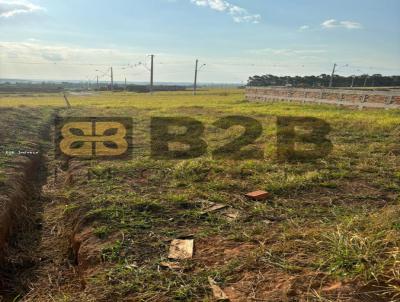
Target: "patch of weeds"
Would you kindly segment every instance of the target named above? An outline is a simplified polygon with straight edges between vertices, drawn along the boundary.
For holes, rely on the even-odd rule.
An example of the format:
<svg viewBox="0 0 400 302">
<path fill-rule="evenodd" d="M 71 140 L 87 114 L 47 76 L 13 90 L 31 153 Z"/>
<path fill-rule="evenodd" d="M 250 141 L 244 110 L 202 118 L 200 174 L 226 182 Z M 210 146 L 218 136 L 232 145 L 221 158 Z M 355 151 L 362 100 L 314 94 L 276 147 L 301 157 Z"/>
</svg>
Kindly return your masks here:
<svg viewBox="0 0 400 302">
<path fill-rule="evenodd" d="M 176 165 L 174 172 L 174 178 L 181 181 L 190 182 L 200 182 L 205 180 L 208 176 L 211 169 L 211 165 L 209 160 L 201 159 L 197 159 L 195 160 L 187 161 L 183 161 Z"/>
<path fill-rule="evenodd" d="M 282 193 L 286 191 L 303 190 L 320 185 L 322 183 L 326 183 L 334 179 L 340 178 L 342 176 L 337 175 L 326 169 L 322 169 L 318 170 L 302 171 L 301 170 L 296 173 L 292 171 L 289 173 L 285 171 L 283 174 L 282 171 L 272 174 L 267 180 L 268 191 L 272 193 Z"/>
<path fill-rule="evenodd" d="M 69 204 L 65 205 L 65 206 L 63 210 L 63 214 L 65 215 L 69 215 L 69 214 L 74 212 L 76 210 L 80 208 L 80 205 L 76 204 Z"/>
<path fill-rule="evenodd" d="M 262 263 L 273 266 L 274 267 L 279 268 L 285 271 L 294 273 L 298 273 L 302 272 L 303 268 L 292 264 L 283 256 L 271 250 L 267 250 L 259 259 Z"/>
<path fill-rule="evenodd" d="M 337 274 L 343 277 L 354 277 L 358 275 L 362 275 L 367 279 L 373 277 L 375 271 L 381 269 L 377 267 L 381 265 L 379 259 L 375 258 L 382 246 L 379 238 L 371 238 L 360 236 L 359 234 L 339 229 L 327 237 L 325 242 L 330 252 L 329 253 L 327 262 L 329 272 Z"/>
<path fill-rule="evenodd" d="M 183 209 L 193 209 L 197 206 L 195 202 L 191 201 L 191 200 L 188 194 L 168 194 L 166 197 L 168 201 L 178 208 Z"/>
<path fill-rule="evenodd" d="M 124 225 L 129 221 L 132 215 L 133 211 L 131 207 L 116 205 L 111 205 L 111 206 L 93 209 L 87 212 L 86 219 L 90 220 L 94 220 L 103 221 L 108 223 L 118 225 L 116 224 Z"/>
<path fill-rule="evenodd" d="M 347 223 L 345 222 L 338 226 L 335 232 L 323 235 L 319 243 L 325 252 L 323 253 L 322 258 L 323 267 L 327 269 L 329 273 L 345 278 L 359 279 L 367 282 L 380 280 L 388 288 L 396 287 L 396 277 L 399 269 L 400 247 L 398 239 L 400 235 L 398 218 L 400 211 L 397 206 L 390 206 L 383 209 L 378 210 L 369 215 L 365 215 L 353 216 Z"/>
<path fill-rule="evenodd" d="M 322 187 L 333 189 L 338 187 L 338 184 L 334 182 L 330 181 L 325 181 L 327 182 L 323 182 L 319 185 Z"/>
<path fill-rule="evenodd" d="M 105 226 L 100 226 L 96 228 L 95 228 L 93 232 L 98 238 L 103 239 L 107 237 L 111 231 L 109 227 Z"/>
<path fill-rule="evenodd" d="M 163 205 L 160 205 L 162 204 L 151 201 L 143 201 L 136 203 L 133 205 L 133 209 L 139 212 L 140 212 L 161 213 L 164 209 Z"/>
<path fill-rule="evenodd" d="M 120 240 L 117 240 L 114 244 L 110 246 L 103 249 L 102 249 L 101 253 L 101 257 L 103 261 L 108 262 L 118 261 L 120 258 L 120 257 L 122 250 L 122 244 Z"/>
<path fill-rule="evenodd" d="M 396 230 L 400 231 L 400 220 L 399 222 L 395 222 L 392 224 L 392 228 L 395 230 Z"/>
<path fill-rule="evenodd" d="M 214 179 L 211 181 L 207 182 L 206 186 L 208 190 L 215 191 L 241 191 L 245 189 L 246 187 L 239 182 L 231 179 Z"/>
<path fill-rule="evenodd" d="M 151 220 L 144 218 L 140 218 L 142 219 L 135 219 L 134 221 L 130 221 L 129 223 L 125 225 L 126 227 L 140 229 L 144 230 L 145 229 L 149 229 L 153 228 L 153 224 Z"/>
<path fill-rule="evenodd" d="M 207 272 L 188 274 L 183 274 L 179 272 L 158 270 L 156 264 L 152 264 L 140 267 L 133 267 L 120 262 L 111 269 L 107 271 L 105 275 L 102 279 L 106 279 L 109 285 L 105 294 L 108 298 L 125 297 L 128 295 L 133 295 L 134 299 L 138 301 L 152 300 L 156 301 L 168 297 L 168 301 L 200 301 L 199 298 L 204 296 L 207 292 L 208 288 L 207 283 Z M 102 284 L 99 280 L 93 280 L 93 282 Z"/>
</svg>

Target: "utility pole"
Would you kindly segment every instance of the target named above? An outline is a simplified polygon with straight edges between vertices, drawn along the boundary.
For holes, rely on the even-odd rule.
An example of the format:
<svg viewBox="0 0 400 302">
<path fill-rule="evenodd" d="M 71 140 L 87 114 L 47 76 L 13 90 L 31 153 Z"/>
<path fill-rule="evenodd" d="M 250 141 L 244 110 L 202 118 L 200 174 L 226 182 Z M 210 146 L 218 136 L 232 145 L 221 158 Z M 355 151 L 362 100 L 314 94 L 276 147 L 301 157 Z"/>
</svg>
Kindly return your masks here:
<svg viewBox="0 0 400 302">
<path fill-rule="evenodd" d="M 367 83 L 367 82 L 369 75 L 367 74 L 365 78 L 364 85 L 362 86 L 366 87 Z"/>
<path fill-rule="evenodd" d="M 357 76 L 353 75 L 352 77 L 352 81 L 351 85 L 352 89 L 354 87 L 355 77 Z"/>
<path fill-rule="evenodd" d="M 151 72 L 150 79 L 150 93 L 153 94 L 153 90 L 154 78 L 154 55 L 149 56 L 151 57 L 151 67 L 150 74 Z"/>
<path fill-rule="evenodd" d="M 200 60 L 196 59 L 195 68 L 195 75 L 194 82 L 193 91 L 193 95 L 196 95 L 197 85 L 198 68 L 198 61 Z"/>
<path fill-rule="evenodd" d="M 114 84 L 113 69 L 113 67 L 111 67 L 111 68 L 111 89 L 113 92 Z"/>
<path fill-rule="evenodd" d="M 97 86 L 98 91 L 99 89 L 99 79 L 97 74 L 96 80 Z"/>
<path fill-rule="evenodd" d="M 125 79 L 125 92 L 127 89 L 127 85 L 126 76 Z"/>
<path fill-rule="evenodd" d="M 331 88 L 333 85 L 333 79 L 337 65 L 335 62 L 333 69 L 330 80 L 329 87 Z"/>
</svg>

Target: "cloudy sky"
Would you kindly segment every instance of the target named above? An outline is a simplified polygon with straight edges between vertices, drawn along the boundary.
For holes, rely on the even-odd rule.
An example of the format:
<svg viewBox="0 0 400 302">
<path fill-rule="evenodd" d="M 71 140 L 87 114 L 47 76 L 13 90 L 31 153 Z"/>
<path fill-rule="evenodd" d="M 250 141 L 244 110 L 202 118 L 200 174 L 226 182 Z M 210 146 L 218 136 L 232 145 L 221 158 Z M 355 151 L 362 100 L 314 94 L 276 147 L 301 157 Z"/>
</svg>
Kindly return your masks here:
<svg viewBox="0 0 400 302">
<path fill-rule="evenodd" d="M 98 75 L 106 81 L 109 67 L 113 66 L 116 80 L 147 81 L 149 76 L 148 70 L 149 54 L 155 54 L 155 81 L 192 82 L 195 58 L 205 65 L 200 72 L 200 82 L 245 82 L 250 75 L 259 74 L 296 75 L 330 73 L 334 62 L 339 64 L 338 73 L 345 75 L 369 73 L 400 74 L 400 0 L 336 0 L 332 1 L 308 0 L 115 0 L 0 0 L 0 78 L 48 79 L 57 80 L 92 80 Z"/>
</svg>

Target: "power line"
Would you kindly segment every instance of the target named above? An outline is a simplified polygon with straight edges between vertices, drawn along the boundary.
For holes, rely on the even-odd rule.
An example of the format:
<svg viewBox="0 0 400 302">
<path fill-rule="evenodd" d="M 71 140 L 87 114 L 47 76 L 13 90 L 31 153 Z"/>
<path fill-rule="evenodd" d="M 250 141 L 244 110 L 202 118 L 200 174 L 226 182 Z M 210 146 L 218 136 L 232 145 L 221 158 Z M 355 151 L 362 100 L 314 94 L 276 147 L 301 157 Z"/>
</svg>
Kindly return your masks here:
<svg viewBox="0 0 400 302">
<path fill-rule="evenodd" d="M 316 65 L 320 63 L 294 64 L 276 64 L 242 63 L 219 62 L 217 63 L 209 62 L 209 66 L 241 66 L 245 67 L 268 68 L 282 68 L 303 67 L 307 67 L 311 65 Z M 8 62 L 2 61 L 1 64 L 15 64 L 38 65 L 42 65 L 65 66 L 110 66 L 111 63 L 78 63 L 50 62 L 36 62 L 18 61 L 14 61 Z M 351 69 L 359 69 L 382 70 L 398 70 L 398 68 L 383 67 L 369 66 L 365 66 L 347 65 Z M 141 62 L 136 63 L 138 64 L 133 65 L 125 63 L 121 63 L 117 64 L 112 63 L 113 67 L 121 67 L 121 69 L 133 68 L 141 65 L 150 71 L 148 67 Z M 189 61 L 178 61 L 174 62 L 162 62 L 158 64 L 165 65 L 172 65 L 189 64 Z"/>
<path fill-rule="evenodd" d="M 193 90 L 193 95 L 196 95 L 197 87 L 198 71 L 203 67 L 207 65 L 205 64 L 201 65 L 199 69 L 198 65 L 199 61 L 200 60 L 196 59 L 195 68 L 195 74 Z"/>
<path fill-rule="evenodd" d="M 333 69 L 330 80 L 329 85 L 329 87 L 332 87 L 333 83 L 333 79 L 337 65 L 338 64 L 334 63 Z"/>
<path fill-rule="evenodd" d="M 148 55 L 143 62 L 134 63 L 126 63 L 110 64 L 100 63 L 60 62 L 26 61 L 24 60 L 7 62 L 1 61 L 0 66 L 3 64 L 16 64 L 39 65 L 47 65 L 61 68 L 63 66 L 80 66 L 97 67 L 103 69 L 100 67 L 109 67 L 104 71 L 96 69 L 97 74 L 93 77 L 87 76 L 88 85 L 90 85 L 90 79 L 96 80 L 98 88 L 100 79 L 110 76 L 112 91 L 114 87 L 114 70 L 124 70 L 123 74 L 121 75 L 122 79 L 127 76 L 142 76 L 145 69 L 150 73 L 150 80 L 149 89 L 152 94 L 154 91 L 154 55 Z M 260 63 L 242 62 L 240 63 L 219 61 L 207 63 L 211 68 L 205 71 L 209 74 L 219 72 L 225 73 L 236 78 L 235 73 L 231 71 L 235 66 L 239 67 L 248 68 L 248 73 L 253 72 L 258 73 L 260 69 L 278 69 L 274 71 L 270 71 L 270 73 L 276 72 L 280 73 L 279 68 L 303 68 L 309 67 L 314 69 L 316 64 L 322 65 L 322 63 L 314 62 L 306 64 L 278 64 Z M 176 60 L 168 62 L 156 62 L 166 68 L 161 68 L 160 74 L 165 77 L 165 75 L 184 74 L 189 74 L 191 68 L 189 68 L 189 61 L 181 60 Z M 333 85 L 335 73 L 341 70 L 342 67 L 346 67 L 350 70 L 356 70 L 356 72 L 363 72 L 362 69 L 374 70 L 399 70 L 396 68 L 380 68 L 371 66 L 367 67 L 346 64 L 341 66 L 335 63 L 331 76 L 330 83 L 331 88 Z M 193 86 L 193 94 L 196 94 L 198 81 L 198 75 L 200 70 L 205 64 L 199 67 L 199 61 L 196 60 L 194 85 Z M 140 66 L 143 67 L 143 72 L 128 73 L 128 70 L 132 70 Z M 150 57 L 150 67 L 148 67 L 148 61 Z M 168 68 L 168 66 L 178 66 L 173 68 Z M 368 77 L 366 77 L 364 86 L 368 80 Z"/>
<path fill-rule="evenodd" d="M 106 64 L 100 63 L 102 64 L 92 63 L 69 63 L 51 62 L 26 62 L 17 61 L 13 62 L 1 62 L 1 64 L 16 64 L 35 65 L 52 65 L 71 66 L 108 66 L 111 64 Z"/>
<path fill-rule="evenodd" d="M 113 91 L 114 87 L 114 78 L 113 71 L 113 67 L 111 67 L 110 77 L 111 83 L 111 91 Z"/>
<path fill-rule="evenodd" d="M 154 54 L 150 55 L 151 59 L 151 63 L 150 80 L 150 93 L 153 94 L 154 74 L 154 55 L 152 55 Z"/>
</svg>

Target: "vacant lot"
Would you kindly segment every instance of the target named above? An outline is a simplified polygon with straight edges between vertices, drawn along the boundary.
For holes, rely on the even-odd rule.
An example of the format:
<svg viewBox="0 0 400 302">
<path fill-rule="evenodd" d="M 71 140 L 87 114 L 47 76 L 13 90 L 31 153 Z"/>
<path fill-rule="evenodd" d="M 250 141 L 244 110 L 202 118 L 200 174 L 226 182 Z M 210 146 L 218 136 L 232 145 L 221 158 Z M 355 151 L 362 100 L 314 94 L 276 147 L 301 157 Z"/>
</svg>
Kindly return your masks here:
<svg viewBox="0 0 400 302">
<path fill-rule="evenodd" d="M 27 233 L 12 232 L 2 265 L 3 293 L 6 300 L 47 301 L 214 301 L 208 278 L 212 278 L 232 301 L 400 301 L 400 142 L 400 112 L 376 110 L 358 111 L 321 105 L 261 104 L 245 102 L 242 90 L 210 90 L 193 97 L 190 92 L 173 92 L 151 95 L 124 93 L 109 93 L 69 96 L 72 109 L 65 109 L 62 95 L 53 94 L 0 96 L 0 125 L 22 125 L 15 135 L 2 134 L 2 153 L 17 141 L 24 145 L 26 134 L 40 146 L 42 177 L 33 180 L 41 191 L 31 209 L 35 219 Z M 131 159 L 114 161 L 54 159 L 53 132 L 49 119 L 56 114 L 62 116 L 120 116 L 133 118 L 134 153 Z M 284 162 L 276 160 L 277 116 L 315 117 L 324 120 L 332 127 L 328 137 L 333 145 L 332 151 L 326 158 L 305 162 Z M 190 117 L 202 122 L 206 128 L 203 137 L 208 144 L 207 153 L 201 157 L 187 160 L 157 160 L 150 157 L 150 118 L 161 117 Z M 224 130 L 213 125 L 219 119 L 233 114 L 254 118 L 262 124 L 263 131 L 252 147 L 262 148 L 265 154 L 262 159 L 237 160 L 212 156 L 213 151 L 240 135 L 243 130 L 237 126 Z M 191 259 L 173 262 L 167 259 L 171 241 L 177 238 L 194 238 L 194 253 Z M 243 195 L 254 190 L 265 190 L 271 194 L 265 201 L 252 201 Z M 226 205 L 225 209 L 205 213 L 204 206 L 211 202 Z M 35 114 L 41 118 L 33 124 L 28 117 Z M 0 179 L 8 177 L 1 164 Z"/>
</svg>

